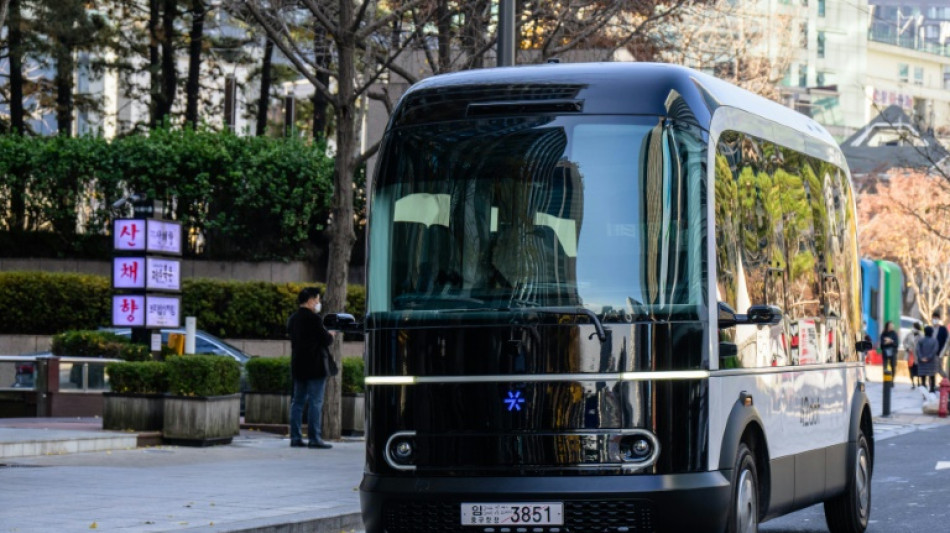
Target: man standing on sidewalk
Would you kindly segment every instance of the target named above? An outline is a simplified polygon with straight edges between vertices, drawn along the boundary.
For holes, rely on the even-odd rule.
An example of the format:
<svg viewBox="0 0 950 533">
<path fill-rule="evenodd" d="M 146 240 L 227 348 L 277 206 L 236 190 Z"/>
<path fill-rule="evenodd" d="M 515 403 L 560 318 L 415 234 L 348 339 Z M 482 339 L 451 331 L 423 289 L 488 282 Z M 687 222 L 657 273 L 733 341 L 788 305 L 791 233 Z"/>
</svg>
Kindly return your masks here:
<svg viewBox="0 0 950 533">
<path fill-rule="evenodd" d="M 308 405 L 308 447 L 326 449 L 333 447 L 321 439 L 322 413 L 326 380 L 329 374 L 327 358 L 329 354 L 326 348 L 333 343 L 333 334 L 325 328 L 319 314 L 321 308 L 320 297 L 320 290 L 316 288 L 304 288 L 298 295 L 297 302 L 300 307 L 289 317 L 287 325 L 292 347 L 291 368 L 293 383 L 293 393 L 291 405 L 290 422 L 291 447 L 304 447 L 301 428 L 304 405 Z"/>
</svg>

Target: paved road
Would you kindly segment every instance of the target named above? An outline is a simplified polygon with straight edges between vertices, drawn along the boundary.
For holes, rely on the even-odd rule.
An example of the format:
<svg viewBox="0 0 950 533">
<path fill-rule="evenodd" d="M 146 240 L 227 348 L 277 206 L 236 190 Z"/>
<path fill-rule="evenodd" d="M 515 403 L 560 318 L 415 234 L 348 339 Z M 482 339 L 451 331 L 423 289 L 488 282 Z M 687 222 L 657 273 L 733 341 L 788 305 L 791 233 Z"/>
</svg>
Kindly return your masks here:
<svg viewBox="0 0 950 533">
<path fill-rule="evenodd" d="M 871 519 L 867 532 L 872 533 L 889 533 L 950 531 L 950 426 L 943 426 L 923 431 L 917 431 L 878 442 L 876 462 L 872 482 L 872 504 Z M 759 527 L 761 531 L 773 533 L 798 532 L 827 532 L 822 505 L 817 505 L 768 522 Z"/>
</svg>

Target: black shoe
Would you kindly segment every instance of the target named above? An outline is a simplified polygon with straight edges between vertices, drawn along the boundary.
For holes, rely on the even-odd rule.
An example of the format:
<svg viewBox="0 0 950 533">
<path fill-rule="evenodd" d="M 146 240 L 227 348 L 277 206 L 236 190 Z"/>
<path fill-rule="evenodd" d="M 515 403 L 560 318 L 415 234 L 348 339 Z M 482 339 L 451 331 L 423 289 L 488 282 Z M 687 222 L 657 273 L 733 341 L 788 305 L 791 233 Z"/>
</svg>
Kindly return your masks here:
<svg viewBox="0 0 950 533">
<path fill-rule="evenodd" d="M 294 441 L 292 440 L 290 444 L 290 447 L 304 447 L 305 445 L 303 441 L 301 440 Z"/>
<path fill-rule="evenodd" d="M 329 449 L 333 446 L 321 440 L 317 439 L 309 442 L 308 448 L 315 449 Z"/>
</svg>

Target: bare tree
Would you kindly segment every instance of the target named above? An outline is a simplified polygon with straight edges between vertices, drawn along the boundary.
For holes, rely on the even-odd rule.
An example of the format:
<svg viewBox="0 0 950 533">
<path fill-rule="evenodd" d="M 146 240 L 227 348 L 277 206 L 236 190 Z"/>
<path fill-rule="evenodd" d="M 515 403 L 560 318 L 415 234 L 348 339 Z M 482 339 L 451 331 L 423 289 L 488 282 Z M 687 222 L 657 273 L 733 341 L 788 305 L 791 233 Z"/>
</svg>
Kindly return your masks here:
<svg viewBox="0 0 950 533">
<path fill-rule="evenodd" d="M 784 76 L 794 56 L 795 48 L 792 36 L 792 17 L 787 14 L 762 12 L 751 0 L 715 0 L 711 2 L 691 2 L 682 8 L 674 28 L 677 38 L 673 44 L 658 55 L 665 61 L 688 66 L 699 70 L 710 71 L 718 77 L 765 97 L 777 100 L 779 95 L 779 83 Z"/>
<path fill-rule="evenodd" d="M 409 10 L 420 8 L 425 0 L 404 2 L 388 12 L 383 11 L 379 1 L 325 0 L 232 0 L 230 8 L 257 23 L 300 75 L 310 82 L 332 107 L 334 116 L 336 149 L 333 197 L 331 203 L 330 239 L 325 309 L 329 312 L 340 312 L 344 309 L 349 261 L 356 238 L 354 226 L 354 176 L 362 164 L 376 151 L 378 143 L 360 153 L 357 126 L 360 101 L 378 79 L 392 70 L 399 70 L 402 77 L 415 82 L 415 77 L 395 65 L 395 60 L 412 41 L 412 35 L 388 36 L 388 29 Z M 325 434 L 332 439 L 340 436 L 339 377 L 328 382 Z M 329 40 L 332 61 L 328 67 L 320 50 L 315 51 L 314 29 L 324 32 Z M 342 338 L 338 336 L 331 351 L 334 358 L 340 360 Z M 335 81 L 335 91 L 330 88 L 330 80 Z"/>
<path fill-rule="evenodd" d="M 914 293 L 922 316 L 928 317 L 936 310 L 946 311 L 950 303 L 950 241 L 940 235 L 950 235 L 950 219 L 940 213 L 950 202 L 950 191 L 938 186 L 939 182 L 925 172 L 902 169 L 894 169 L 860 195 L 857 202 L 862 253 L 896 262 L 902 266 L 909 289 Z"/>
</svg>

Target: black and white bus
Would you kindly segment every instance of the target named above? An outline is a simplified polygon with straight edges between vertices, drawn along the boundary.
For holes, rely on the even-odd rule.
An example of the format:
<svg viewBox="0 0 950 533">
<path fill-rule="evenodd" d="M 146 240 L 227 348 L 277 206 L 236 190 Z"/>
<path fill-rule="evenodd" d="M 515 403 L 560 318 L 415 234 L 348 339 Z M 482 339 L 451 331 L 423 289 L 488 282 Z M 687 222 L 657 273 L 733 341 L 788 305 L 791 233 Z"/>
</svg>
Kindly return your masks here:
<svg viewBox="0 0 950 533">
<path fill-rule="evenodd" d="M 862 532 L 868 523 L 874 445 L 862 358 L 860 282 L 853 194 L 846 162 L 832 137 L 813 120 L 708 75 L 671 65 L 618 63 L 528 66 L 474 71 L 430 78 L 412 87 L 400 101 L 387 128 L 372 189 L 368 245 L 366 470 L 361 486 L 362 511 L 368 533 L 528 532 L 755 531 L 764 520 L 823 501 L 832 532 Z"/>
</svg>

